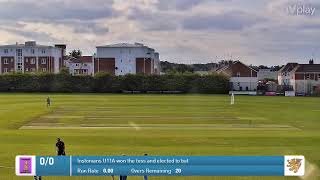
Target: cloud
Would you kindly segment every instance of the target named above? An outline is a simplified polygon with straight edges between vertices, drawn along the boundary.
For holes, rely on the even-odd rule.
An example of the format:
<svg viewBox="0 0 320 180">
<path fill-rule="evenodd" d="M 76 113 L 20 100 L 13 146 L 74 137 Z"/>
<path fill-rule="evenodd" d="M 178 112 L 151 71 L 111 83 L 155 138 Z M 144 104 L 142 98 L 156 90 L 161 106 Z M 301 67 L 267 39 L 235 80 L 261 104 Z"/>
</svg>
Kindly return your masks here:
<svg viewBox="0 0 320 180">
<path fill-rule="evenodd" d="M 67 20 L 63 21 L 54 21 L 50 23 L 64 25 L 72 28 L 74 33 L 82 34 L 84 33 L 88 33 L 98 35 L 104 35 L 110 31 L 110 29 L 104 25 L 100 24 L 99 22 L 91 21 L 75 21 Z"/>
<path fill-rule="evenodd" d="M 315 60 L 320 59 L 319 33 L 320 29 L 320 4 L 318 0 L 299 1 L 316 7 L 316 16 L 289 16 L 285 10 L 291 0 L 194 0 L 76 0 L 0 0 L 0 44 L 20 42 L 27 40 L 35 40 L 42 44 L 66 43 L 70 49 L 82 49 L 85 54 L 93 54 L 95 46 L 121 42 L 137 42 L 141 41 L 159 51 L 163 60 L 169 60 L 182 63 L 199 62 L 210 62 L 219 58 L 230 58 L 231 54 L 249 64 L 265 64 L 269 65 L 285 63 L 285 60 L 297 60 L 301 62 L 313 55 Z"/>
<path fill-rule="evenodd" d="M 98 35 L 103 35 L 109 32 L 109 28 L 107 27 L 103 27 L 98 25 L 94 23 L 88 23 L 84 24 L 83 23 L 79 24 L 80 25 L 74 27 L 74 32 L 77 33 L 92 33 Z"/>
<path fill-rule="evenodd" d="M 22 20 L 26 21 L 41 20 L 64 20 L 68 19 L 79 20 L 92 20 L 111 17 L 117 13 L 112 9 L 112 5 L 113 1 L 109 0 L 101 1 L 100 0 L 93 3 L 90 1 L 84 2 L 86 1 L 57 0 L 50 1 L 44 0 L 40 1 L 36 0 L 26 0 L 22 1 L 14 0 L 8 1 L 0 1 L 0 16 L 2 19 L 13 20 Z"/>
<path fill-rule="evenodd" d="M 177 16 L 173 14 L 160 12 L 152 12 L 150 11 L 137 8 L 133 8 L 129 11 L 128 18 L 128 19 L 134 21 L 138 22 L 139 27 L 144 30 L 147 31 L 172 31 L 176 30 L 179 22 Z"/>
<path fill-rule="evenodd" d="M 191 16 L 183 20 L 183 26 L 185 29 L 194 30 L 220 30 L 233 31 L 242 30 L 247 27 L 249 27 L 261 22 L 266 21 L 266 19 L 255 16 L 238 11 L 235 11 L 231 12 L 225 12 L 220 14 L 212 15 L 203 15 L 205 14 Z"/>
<path fill-rule="evenodd" d="M 29 31 L 22 30 L 8 27 L 0 27 L 0 30 L 10 32 L 8 33 L 14 34 L 21 37 L 25 40 L 41 40 L 43 42 L 53 42 L 58 41 L 58 39 L 54 37 L 54 35 L 50 33 L 43 32 Z M 13 43 L 15 42 L 10 42 Z"/>
<path fill-rule="evenodd" d="M 206 1 L 207 0 L 159 0 L 157 4 L 156 5 L 159 10 L 168 10 L 172 9 L 181 10 L 187 10 L 193 8 L 193 7 L 198 5 Z"/>
</svg>

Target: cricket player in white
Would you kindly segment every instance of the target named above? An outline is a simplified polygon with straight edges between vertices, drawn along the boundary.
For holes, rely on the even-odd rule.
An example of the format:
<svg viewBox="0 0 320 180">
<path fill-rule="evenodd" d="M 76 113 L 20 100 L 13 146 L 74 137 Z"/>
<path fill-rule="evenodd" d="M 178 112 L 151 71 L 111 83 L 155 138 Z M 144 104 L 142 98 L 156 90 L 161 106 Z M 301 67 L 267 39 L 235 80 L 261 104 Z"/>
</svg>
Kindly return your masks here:
<svg viewBox="0 0 320 180">
<path fill-rule="evenodd" d="M 233 105 L 234 105 L 235 101 L 234 93 L 232 93 L 231 96 L 231 100 L 230 104 Z"/>
</svg>

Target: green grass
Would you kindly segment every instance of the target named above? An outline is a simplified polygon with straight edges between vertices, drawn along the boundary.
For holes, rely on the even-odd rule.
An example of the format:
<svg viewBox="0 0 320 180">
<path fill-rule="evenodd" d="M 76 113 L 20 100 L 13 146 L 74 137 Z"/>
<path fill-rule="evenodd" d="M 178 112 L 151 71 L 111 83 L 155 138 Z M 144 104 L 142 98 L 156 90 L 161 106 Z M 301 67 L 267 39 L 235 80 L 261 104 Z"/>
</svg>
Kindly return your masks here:
<svg viewBox="0 0 320 180">
<path fill-rule="evenodd" d="M 48 109 L 45 104 L 47 94 L 0 94 L 0 178 L 5 180 L 18 179 L 26 180 L 31 178 L 16 177 L 13 169 L 3 168 L 1 166 L 14 167 L 14 159 L 16 155 L 30 154 L 39 155 L 55 155 L 55 142 L 57 137 L 61 137 L 66 143 L 67 154 L 74 155 L 142 155 L 146 153 L 153 155 L 276 155 L 299 154 L 305 155 L 306 159 L 316 169 L 308 179 L 319 179 L 320 155 L 320 98 L 278 97 L 262 97 L 236 96 L 236 105 L 231 106 L 229 96 L 204 95 L 108 95 L 78 94 L 50 94 L 54 105 Z M 264 180 L 300 179 L 292 177 L 170 177 L 153 177 L 152 179 L 160 180 L 164 179 L 211 180 L 251 180 L 260 179 Z M 112 178 L 84 177 L 46 177 L 45 180 L 90 179 L 110 179 Z M 82 127 L 107 127 L 109 128 L 86 129 Z M 140 177 L 129 177 L 134 180 L 143 179 Z"/>
</svg>

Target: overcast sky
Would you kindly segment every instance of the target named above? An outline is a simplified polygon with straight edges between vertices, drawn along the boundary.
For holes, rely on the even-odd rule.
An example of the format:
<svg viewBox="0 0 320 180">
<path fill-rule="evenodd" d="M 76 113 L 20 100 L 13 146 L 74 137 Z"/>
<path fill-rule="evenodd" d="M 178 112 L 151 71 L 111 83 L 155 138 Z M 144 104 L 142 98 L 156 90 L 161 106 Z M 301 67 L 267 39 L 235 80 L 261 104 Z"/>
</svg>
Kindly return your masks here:
<svg viewBox="0 0 320 180">
<path fill-rule="evenodd" d="M 86 56 L 94 53 L 96 46 L 122 42 L 141 42 L 157 50 L 160 54 L 162 60 L 185 63 L 199 63 L 214 62 L 220 59 L 238 59 L 248 64 L 278 65 L 293 61 L 302 63 L 313 57 L 320 65 L 320 0 L 301 1 L 283 0 L 76 0 L 0 0 L 0 44 L 12 44 L 29 40 L 35 40 L 39 43 L 44 44 L 64 43 L 68 45 L 68 50 L 75 49 L 81 49 Z M 308 8 L 316 8 L 312 15 L 305 11 L 298 15 L 288 12 L 288 6 L 293 10 L 294 6 Z"/>
</svg>

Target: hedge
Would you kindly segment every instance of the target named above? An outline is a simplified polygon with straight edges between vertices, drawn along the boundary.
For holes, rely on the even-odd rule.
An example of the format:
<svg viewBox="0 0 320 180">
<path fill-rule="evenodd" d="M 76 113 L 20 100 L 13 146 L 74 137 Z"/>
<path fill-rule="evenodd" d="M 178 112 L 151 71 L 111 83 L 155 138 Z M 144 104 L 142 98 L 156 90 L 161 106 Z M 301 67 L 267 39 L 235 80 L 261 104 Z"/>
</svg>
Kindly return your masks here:
<svg viewBox="0 0 320 180">
<path fill-rule="evenodd" d="M 94 76 L 72 76 L 67 72 L 62 72 L 58 74 L 47 74 L 43 73 L 37 74 L 8 74 L 0 75 L 0 92 L 65 92 L 88 93 L 92 92 L 101 93 L 118 93 L 126 91 L 131 91 L 144 93 L 147 92 L 166 92 L 171 91 L 185 93 L 199 93 L 222 94 L 228 93 L 229 89 L 229 79 L 222 75 L 214 74 L 203 76 L 195 74 L 181 74 L 159 75 L 149 75 L 149 76 L 140 74 L 134 75 L 131 74 L 123 76 L 114 76 L 104 73 L 99 73 Z"/>
</svg>

